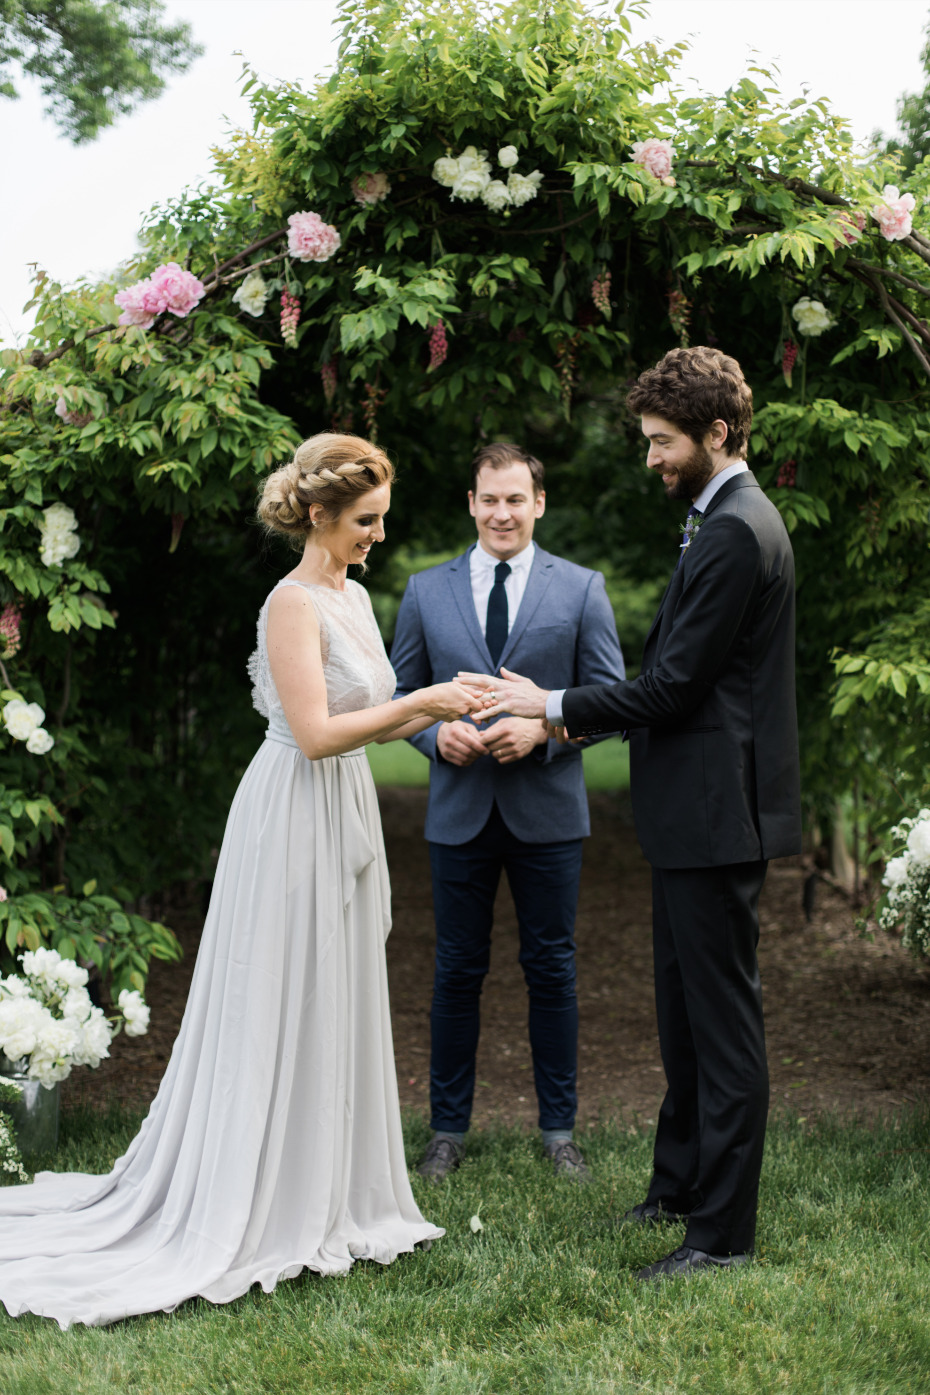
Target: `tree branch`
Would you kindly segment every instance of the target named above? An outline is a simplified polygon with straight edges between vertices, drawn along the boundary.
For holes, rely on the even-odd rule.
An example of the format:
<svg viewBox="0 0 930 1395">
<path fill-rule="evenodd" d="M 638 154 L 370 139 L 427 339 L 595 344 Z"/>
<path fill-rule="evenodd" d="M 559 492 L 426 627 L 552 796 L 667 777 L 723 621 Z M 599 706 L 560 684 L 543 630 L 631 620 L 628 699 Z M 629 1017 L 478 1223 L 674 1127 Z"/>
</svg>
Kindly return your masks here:
<svg viewBox="0 0 930 1395">
<path fill-rule="evenodd" d="M 877 293 L 887 316 L 899 329 L 927 377 L 930 378 L 930 359 L 912 335 L 903 320 L 896 312 L 884 287 L 876 278 L 869 274 L 858 271 L 854 273 Z"/>
<path fill-rule="evenodd" d="M 877 275 L 887 277 L 925 296 L 930 297 L 930 287 L 886 267 L 872 265 L 855 258 L 848 258 L 846 265 Z"/>
</svg>

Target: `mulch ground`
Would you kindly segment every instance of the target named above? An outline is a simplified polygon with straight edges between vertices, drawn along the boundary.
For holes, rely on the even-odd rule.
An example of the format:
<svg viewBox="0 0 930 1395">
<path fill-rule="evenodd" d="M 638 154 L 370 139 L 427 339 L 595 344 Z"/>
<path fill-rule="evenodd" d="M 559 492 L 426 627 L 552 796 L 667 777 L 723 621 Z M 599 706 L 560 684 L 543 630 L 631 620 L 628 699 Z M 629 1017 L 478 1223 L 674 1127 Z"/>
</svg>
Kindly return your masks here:
<svg viewBox="0 0 930 1395">
<path fill-rule="evenodd" d="M 810 922 L 802 909 L 802 886 L 810 868 L 798 857 L 771 864 L 762 900 L 760 954 L 765 1000 L 773 1109 L 787 1106 L 808 1117 L 827 1110 L 864 1115 L 889 1112 L 930 1098 L 930 966 L 914 961 L 891 937 L 861 938 L 855 929 L 856 911 L 842 894 L 821 882 Z M 665 1085 L 656 1037 L 652 992 L 649 870 L 638 848 L 626 796 L 591 795 L 593 834 L 587 843 L 577 928 L 580 1013 L 580 1120 L 620 1114 L 647 1124 L 654 1121 Z M 428 1112 L 429 1011 L 433 931 L 427 848 L 422 836 L 426 794 L 420 789 L 383 789 L 379 792 L 393 888 L 394 926 L 387 949 L 400 1099 L 406 1108 Z M 505 883 L 498 897 L 491 973 L 484 992 L 474 1123 L 536 1124 L 536 1111 L 526 1027 L 526 1001 L 513 906 Z M 154 965 L 148 984 L 153 1028 L 143 1039 L 116 1038 L 111 1058 L 96 1071 L 76 1070 L 63 1087 L 65 1107 L 81 1102 L 103 1105 L 111 1098 L 147 1108 L 156 1090 L 181 1020 L 200 931 L 200 920 L 188 912 L 172 918 L 186 953 L 181 965 Z"/>
</svg>

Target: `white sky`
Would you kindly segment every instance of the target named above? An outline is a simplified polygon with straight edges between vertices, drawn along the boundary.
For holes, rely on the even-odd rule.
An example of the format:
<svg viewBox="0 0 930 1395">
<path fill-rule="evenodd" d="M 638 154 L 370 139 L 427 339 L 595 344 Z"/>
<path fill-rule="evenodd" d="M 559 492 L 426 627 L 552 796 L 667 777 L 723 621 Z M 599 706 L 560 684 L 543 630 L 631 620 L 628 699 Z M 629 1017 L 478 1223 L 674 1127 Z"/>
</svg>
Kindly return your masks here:
<svg viewBox="0 0 930 1395">
<path fill-rule="evenodd" d="M 37 262 L 61 282 L 108 271 L 134 251 L 141 213 L 150 206 L 210 176 L 210 146 L 222 142 L 229 125 L 249 124 L 249 108 L 238 92 L 243 55 L 263 76 L 308 83 L 335 60 L 334 0 L 169 0 L 168 15 L 188 19 L 207 52 L 155 102 L 147 104 L 89 146 L 74 148 L 42 114 L 41 98 L 24 84 L 22 101 L 0 100 L 0 134 L 7 204 L 0 244 L 0 341 L 14 344 L 29 320 L 20 312 L 30 289 L 29 263 Z M 667 44 L 689 36 L 693 45 L 680 72 L 705 90 L 720 92 L 737 80 L 749 62 L 778 63 L 783 91 L 798 92 L 805 85 L 851 119 L 856 139 L 866 140 L 876 128 L 894 130 L 896 101 L 902 92 L 922 89 L 925 79 L 918 61 L 930 0 L 652 0 L 648 20 L 634 23 L 636 38 L 656 37 Z"/>
</svg>

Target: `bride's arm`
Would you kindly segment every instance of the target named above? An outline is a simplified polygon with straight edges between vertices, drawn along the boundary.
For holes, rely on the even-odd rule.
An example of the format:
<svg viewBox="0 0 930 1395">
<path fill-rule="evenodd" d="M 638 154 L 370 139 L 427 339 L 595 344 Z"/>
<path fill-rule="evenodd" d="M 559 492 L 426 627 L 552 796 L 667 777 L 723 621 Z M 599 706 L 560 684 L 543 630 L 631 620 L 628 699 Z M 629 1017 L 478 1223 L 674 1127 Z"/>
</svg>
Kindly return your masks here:
<svg viewBox="0 0 930 1395">
<path fill-rule="evenodd" d="M 301 588 L 289 587 L 277 591 L 271 600 L 268 613 L 267 640 L 270 667 L 287 722 L 302 752 L 311 759 L 343 754 L 406 726 L 430 725 L 437 720 L 452 719 L 479 707 L 479 702 L 456 683 L 436 685 L 374 707 L 330 717 L 321 654 L 319 623 L 311 600 Z"/>
</svg>

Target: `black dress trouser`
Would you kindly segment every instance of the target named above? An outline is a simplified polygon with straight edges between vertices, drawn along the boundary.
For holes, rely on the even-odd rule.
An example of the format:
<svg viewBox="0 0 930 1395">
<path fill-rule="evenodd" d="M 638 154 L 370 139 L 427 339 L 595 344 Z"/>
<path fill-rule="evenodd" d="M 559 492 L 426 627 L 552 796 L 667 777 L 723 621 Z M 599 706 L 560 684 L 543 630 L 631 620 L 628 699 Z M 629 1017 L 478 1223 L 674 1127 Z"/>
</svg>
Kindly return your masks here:
<svg viewBox="0 0 930 1395">
<path fill-rule="evenodd" d="M 758 940 L 758 902 L 768 863 L 760 861 L 707 868 L 653 869 L 653 919 L 655 982 L 659 1039 L 668 1088 L 659 1116 L 649 1202 L 690 1216 L 684 1244 L 714 1254 L 743 1253 L 753 1248 L 769 1093 L 761 991 L 756 953 Z"/>
</svg>

